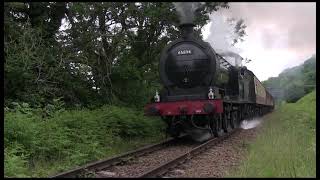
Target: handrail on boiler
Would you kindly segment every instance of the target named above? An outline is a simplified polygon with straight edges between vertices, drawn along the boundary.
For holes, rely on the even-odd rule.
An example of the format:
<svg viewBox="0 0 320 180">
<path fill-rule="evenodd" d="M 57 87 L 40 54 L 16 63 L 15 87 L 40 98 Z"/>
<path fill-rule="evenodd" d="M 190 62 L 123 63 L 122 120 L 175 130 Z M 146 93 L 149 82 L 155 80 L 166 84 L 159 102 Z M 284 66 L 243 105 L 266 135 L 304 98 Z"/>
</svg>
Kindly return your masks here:
<svg viewBox="0 0 320 180">
<path fill-rule="evenodd" d="M 227 68 L 230 68 L 232 66 L 227 60 L 217 53 L 216 54 L 216 55 L 219 59 L 220 64 L 223 66 Z"/>
</svg>

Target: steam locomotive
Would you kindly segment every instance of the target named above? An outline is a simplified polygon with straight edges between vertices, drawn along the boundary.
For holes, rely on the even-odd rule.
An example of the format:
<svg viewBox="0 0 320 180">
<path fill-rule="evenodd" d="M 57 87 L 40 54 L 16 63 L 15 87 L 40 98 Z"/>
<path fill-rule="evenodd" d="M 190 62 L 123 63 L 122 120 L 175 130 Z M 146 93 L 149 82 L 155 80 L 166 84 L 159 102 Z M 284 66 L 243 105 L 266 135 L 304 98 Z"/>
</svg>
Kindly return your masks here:
<svg viewBox="0 0 320 180">
<path fill-rule="evenodd" d="M 208 42 L 204 42 L 202 39 L 194 37 L 193 32 L 194 24 L 188 23 L 180 24 L 181 37 L 167 45 L 162 52 L 159 65 L 160 67 L 160 77 L 163 88 L 160 92 L 155 95 L 152 102 L 146 105 L 144 109 L 145 115 L 154 116 L 160 116 L 167 124 L 167 131 L 171 136 L 176 137 L 183 133 L 188 133 L 195 141 L 203 141 L 215 136 L 217 137 L 229 132 L 234 128 L 238 128 L 242 120 L 256 116 L 260 116 L 274 109 L 274 102 L 273 98 L 253 73 L 245 67 L 232 65 L 222 56 L 215 52 Z"/>
</svg>

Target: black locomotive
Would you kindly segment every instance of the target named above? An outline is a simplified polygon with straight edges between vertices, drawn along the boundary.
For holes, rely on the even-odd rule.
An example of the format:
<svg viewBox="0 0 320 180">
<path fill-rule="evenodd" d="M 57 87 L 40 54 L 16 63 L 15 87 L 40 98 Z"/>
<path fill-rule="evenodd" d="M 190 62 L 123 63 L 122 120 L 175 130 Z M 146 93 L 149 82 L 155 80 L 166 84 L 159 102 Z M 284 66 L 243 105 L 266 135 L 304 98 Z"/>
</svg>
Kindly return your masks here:
<svg viewBox="0 0 320 180">
<path fill-rule="evenodd" d="M 164 88 L 153 98 L 154 102 L 145 105 L 145 115 L 161 116 L 164 121 L 168 124 L 168 132 L 173 136 L 177 136 L 181 133 L 188 133 L 196 140 L 200 141 L 205 140 L 212 136 L 219 136 L 230 131 L 234 128 L 237 128 L 242 120 L 248 118 L 265 114 L 274 108 L 274 103 L 273 98 L 266 90 L 260 82 L 252 72 L 244 67 L 233 66 L 220 55 L 216 53 L 209 43 L 197 38 L 193 34 L 193 24 L 182 24 L 180 27 L 182 33 L 180 38 L 167 45 L 162 52 L 160 63 L 160 78 Z"/>
</svg>

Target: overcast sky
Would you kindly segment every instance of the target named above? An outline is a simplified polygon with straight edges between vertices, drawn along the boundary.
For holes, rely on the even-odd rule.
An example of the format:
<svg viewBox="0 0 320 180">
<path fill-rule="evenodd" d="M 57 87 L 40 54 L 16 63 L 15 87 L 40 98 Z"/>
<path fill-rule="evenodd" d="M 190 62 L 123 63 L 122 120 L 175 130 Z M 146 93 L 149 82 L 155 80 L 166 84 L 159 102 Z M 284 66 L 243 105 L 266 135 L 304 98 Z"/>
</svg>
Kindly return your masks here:
<svg viewBox="0 0 320 180">
<path fill-rule="evenodd" d="M 210 15 L 211 22 L 203 28 L 203 33 L 205 40 L 209 42 L 215 49 L 232 50 L 240 54 L 242 57 L 252 59 L 252 62 L 245 64 L 261 81 L 277 76 L 282 71 L 287 68 L 299 65 L 316 53 L 316 3 L 307 3 L 295 2 L 281 3 L 277 2 L 271 3 L 262 3 L 240 2 L 238 3 L 229 3 L 230 7 L 229 9 L 219 11 Z M 227 17 L 243 18 L 247 26 L 246 31 L 247 35 L 244 42 L 239 43 L 236 47 L 229 46 L 224 39 L 230 30 L 224 21 Z"/>
</svg>

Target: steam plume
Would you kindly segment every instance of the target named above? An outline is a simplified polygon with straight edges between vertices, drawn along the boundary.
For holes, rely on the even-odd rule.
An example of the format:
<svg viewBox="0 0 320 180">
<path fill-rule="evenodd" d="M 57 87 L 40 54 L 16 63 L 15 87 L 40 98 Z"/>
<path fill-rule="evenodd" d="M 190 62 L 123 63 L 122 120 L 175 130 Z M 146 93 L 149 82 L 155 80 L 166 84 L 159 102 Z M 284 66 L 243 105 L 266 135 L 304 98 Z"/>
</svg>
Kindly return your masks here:
<svg viewBox="0 0 320 180">
<path fill-rule="evenodd" d="M 180 24 L 191 23 L 193 23 L 195 15 L 195 11 L 199 8 L 200 8 L 202 4 L 199 2 L 175 2 L 173 3 L 176 8 L 177 11 L 179 15 L 180 20 Z"/>
</svg>

